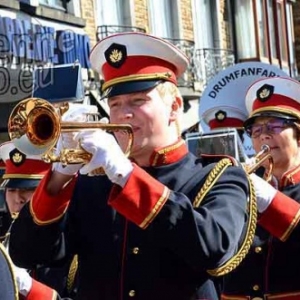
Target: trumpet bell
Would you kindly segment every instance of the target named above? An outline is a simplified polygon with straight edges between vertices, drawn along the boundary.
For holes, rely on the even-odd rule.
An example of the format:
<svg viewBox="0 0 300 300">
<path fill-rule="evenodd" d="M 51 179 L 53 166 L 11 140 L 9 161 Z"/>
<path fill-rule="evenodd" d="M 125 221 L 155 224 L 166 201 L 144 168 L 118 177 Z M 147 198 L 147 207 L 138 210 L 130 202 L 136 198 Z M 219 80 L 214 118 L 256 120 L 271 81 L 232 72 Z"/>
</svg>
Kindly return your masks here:
<svg viewBox="0 0 300 300">
<path fill-rule="evenodd" d="M 63 113 L 60 106 L 57 112 L 55 107 L 46 100 L 39 98 L 28 98 L 18 103 L 11 112 L 8 123 L 8 133 L 11 140 L 18 149 L 24 153 L 30 155 L 40 155 L 44 161 L 49 163 L 54 162 L 62 162 L 63 165 L 72 164 L 83 164 L 88 162 L 91 158 L 91 154 L 80 147 L 73 149 L 62 149 L 60 153 L 56 153 L 55 148 L 61 133 L 66 132 L 70 132 L 94 129 L 100 129 L 112 132 L 120 131 L 128 133 L 128 144 L 124 154 L 129 157 L 133 143 L 133 131 L 131 125 L 127 124 L 104 124 L 96 121 L 76 122 L 62 121 L 61 117 Z M 82 113 L 87 117 L 91 113 Z"/>
<path fill-rule="evenodd" d="M 57 113 L 52 105 L 43 99 L 37 98 L 28 98 L 18 103 L 13 109 L 10 115 L 8 125 L 8 133 L 11 140 L 17 148 L 25 154 L 30 155 L 40 155 L 46 152 L 50 149 L 54 147 L 59 137 L 60 131 L 60 117 Z"/>
</svg>

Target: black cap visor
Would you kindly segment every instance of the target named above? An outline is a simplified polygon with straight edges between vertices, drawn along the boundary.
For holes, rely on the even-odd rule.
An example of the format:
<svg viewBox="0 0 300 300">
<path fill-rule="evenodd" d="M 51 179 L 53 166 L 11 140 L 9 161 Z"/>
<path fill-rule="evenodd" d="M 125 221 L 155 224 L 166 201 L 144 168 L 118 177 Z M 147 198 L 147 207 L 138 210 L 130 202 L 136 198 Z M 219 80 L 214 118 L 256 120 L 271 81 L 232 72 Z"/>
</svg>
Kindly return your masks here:
<svg viewBox="0 0 300 300">
<path fill-rule="evenodd" d="M 8 179 L 6 185 L 4 186 L 8 188 L 19 189 L 33 189 L 37 187 L 40 182 L 40 179 L 20 179 L 14 178 L 12 179 Z"/>
<path fill-rule="evenodd" d="M 101 99 L 108 98 L 125 94 L 136 93 L 145 91 L 153 88 L 163 81 L 164 80 L 158 79 L 160 80 L 153 80 L 135 81 L 125 82 L 119 83 L 110 87 L 106 89 L 101 97 Z"/>
<path fill-rule="evenodd" d="M 270 117 L 283 119 L 295 121 L 296 121 L 300 120 L 294 116 L 279 112 L 271 111 L 266 111 L 264 112 L 259 112 L 255 114 L 248 119 L 244 122 L 244 128 L 245 128 L 250 125 L 252 125 L 256 118 L 259 117 Z"/>
</svg>

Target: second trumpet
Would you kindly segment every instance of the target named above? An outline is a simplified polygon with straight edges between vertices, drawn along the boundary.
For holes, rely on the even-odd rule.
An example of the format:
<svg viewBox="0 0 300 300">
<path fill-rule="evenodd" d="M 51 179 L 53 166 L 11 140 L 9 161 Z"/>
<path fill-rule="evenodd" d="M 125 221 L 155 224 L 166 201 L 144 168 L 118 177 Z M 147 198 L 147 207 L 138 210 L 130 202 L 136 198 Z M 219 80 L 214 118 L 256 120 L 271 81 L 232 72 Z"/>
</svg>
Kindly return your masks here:
<svg viewBox="0 0 300 300">
<path fill-rule="evenodd" d="M 264 179 L 269 182 L 271 180 L 274 163 L 271 155 L 271 150 L 269 146 L 267 145 L 262 145 L 260 153 L 259 151 L 254 158 L 254 161 L 256 161 L 252 164 L 246 164 L 248 163 L 243 164 L 243 165 L 246 170 L 248 174 L 250 174 L 254 172 L 260 167 L 268 160 L 269 162 L 269 166 L 267 172 L 268 173 L 265 173 Z"/>
</svg>

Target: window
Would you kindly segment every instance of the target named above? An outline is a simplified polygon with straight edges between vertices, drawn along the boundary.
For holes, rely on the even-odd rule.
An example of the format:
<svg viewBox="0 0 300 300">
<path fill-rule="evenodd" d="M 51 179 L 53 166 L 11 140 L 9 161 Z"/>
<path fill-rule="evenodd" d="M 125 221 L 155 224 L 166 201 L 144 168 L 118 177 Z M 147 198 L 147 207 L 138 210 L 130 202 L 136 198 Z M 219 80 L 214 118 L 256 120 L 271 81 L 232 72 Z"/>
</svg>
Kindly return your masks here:
<svg viewBox="0 0 300 300">
<path fill-rule="evenodd" d="M 278 58 L 276 43 L 276 34 L 275 17 L 274 19 L 275 12 L 273 8 L 273 0 L 267 0 L 267 17 L 269 29 L 270 50 L 270 54 L 273 59 L 273 60 Z M 262 37 L 264 37 L 268 35 L 268 34 L 267 30 Z M 268 55 L 265 56 L 268 57 Z"/>
<path fill-rule="evenodd" d="M 253 4 L 251 0 L 235 0 L 235 15 L 236 33 L 237 43 L 238 57 L 240 58 L 247 59 L 251 58 L 256 57 L 256 47 L 255 30 L 254 23 Z"/>
<path fill-rule="evenodd" d="M 291 10 L 291 3 L 286 0 L 236 0 L 235 12 L 236 20 L 236 29 L 239 61 L 249 60 L 256 60 L 265 61 L 278 66 L 285 70 L 289 74 L 296 67 L 291 65 L 290 56 L 292 55 L 294 65 L 293 44 L 293 24 Z"/>
<path fill-rule="evenodd" d="M 276 3 L 277 14 L 278 28 L 278 38 L 279 49 L 280 51 L 281 60 L 287 63 L 288 59 L 287 42 L 287 38 L 285 22 L 285 15 L 283 3 L 281 0 L 280 2 Z"/>
<path fill-rule="evenodd" d="M 297 77 L 298 75 L 296 59 L 295 54 L 295 40 L 293 22 L 293 14 L 291 2 L 286 4 L 287 21 L 287 25 L 288 43 L 288 50 L 289 60 L 291 68 L 291 76 L 293 77 Z"/>
<path fill-rule="evenodd" d="M 269 56 L 268 53 L 269 46 L 268 45 L 268 39 L 263 38 L 266 36 L 267 32 L 267 27 L 268 25 L 265 18 L 264 19 L 265 13 L 265 8 L 264 4 L 261 0 L 257 0 L 256 2 L 257 18 L 258 33 L 259 39 L 259 52 L 260 56 L 264 57 L 268 57 Z M 270 23 L 274 23 L 272 21 L 272 19 Z"/>
<path fill-rule="evenodd" d="M 172 31 L 173 25 L 173 11 L 172 9 L 175 5 L 174 0 L 148 0 L 149 15 L 150 27 L 150 33 L 156 36 L 164 38 L 174 38 L 176 34 Z"/>
<path fill-rule="evenodd" d="M 123 13 L 122 15 L 123 7 L 123 1 L 121 0 L 97 0 L 96 3 L 96 21 L 98 26 L 103 25 L 124 25 L 123 22 Z"/>
<path fill-rule="evenodd" d="M 95 0 L 95 11 L 97 31 L 97 40 L 101 40 L 109 35 L 127 31 L 140 31 L 144 29 L 142 28 L 132 27 L 132 16 L 134 12 L 134 7 L 132 1 L 114 0 Z"/>
<path fill-rule="evenodd" d="M 77 17 L 81 17 L 80 0 L 38 0 L 40 5 L 46 6 L 54 9 L 63 11 L 66 13 L 71 14 Z"/>
<path fill-rule="evenodd" d="M 61 0 L 39 0 L 39 3 L 42 5 L 44 5 L 57 9 L 65 10 L 63 5 L 63 1 Z"/>
<path fill-rule="evenodd" d="M 214 40 L 213 33 L 214 35 L 213 25 L 214 23 L 217 27 L 217 22 L 213 23 L 212 20 L 211 2 L 216 0 L 192 0 L 192 8 L 195 34 L 194 35 L 196 48 L 211 48 L 218 47 L 218 45 L 214 45 Z"/>
</svg>

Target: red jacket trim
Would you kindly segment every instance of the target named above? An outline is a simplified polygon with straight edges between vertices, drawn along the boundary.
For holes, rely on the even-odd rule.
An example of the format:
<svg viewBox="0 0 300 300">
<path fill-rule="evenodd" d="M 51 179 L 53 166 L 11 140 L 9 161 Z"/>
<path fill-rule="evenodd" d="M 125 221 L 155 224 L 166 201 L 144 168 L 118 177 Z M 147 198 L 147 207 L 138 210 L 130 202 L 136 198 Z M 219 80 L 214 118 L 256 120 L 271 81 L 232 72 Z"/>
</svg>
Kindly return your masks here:
<svg viewBox="0 0 300 300">
<path fill-rule="evenodd" d="M 42 180 L 36 190 L 30 202 L 30 211 L 35 223 L 39 225 L 46 225 L 54 222 L 61 218 L 65 212 L 67 208 L 73 192 L 74 186 L 76 181 L 76 177 L 73 178 L 64 189 L 61 190 L 60 193 L 54 196 L 50 196 L 46 191 L 46 187 L 50 178 L 52 171 L 49 171 Z"/>
<path fill-rule="evenodd" d="M 180 139 L 175 143 L 166 147 L 160 148 L 155 150 L 152 154 L 149 161 L 151 166 L 160 166 L 170 164 L 176 162 L 181 158 L 188 153 L 188 150 L 184 140 Z"/>
<path fill-rule="evenodd" d="M 135 164 L 133 164 L 134 168 L 132 173 L 123 189 L 116 185 L 113 186 L 109 199 L 109 204 L 117 211 L 129 220 L 144 229 L 151 223 L 160 211 L 167 200 L 170 192 L 168 188 L 152 177 L 146 172 Z"/>
<path fill-rule="evenodd" d="M 297 166 L 297 167 L 284 173 L 280 181 L 279 187 L 281 188 L 285 187 L 289 185 L 294 185 L 299 183 L 300 181 L 300 166 Z"/>
<path fill-rule="evenodd" d="M 32 286 L 32 287 L 29 293 L 25 299 L 28 300 L 54 300 L 57 298 L 57 294 L 56 291 L 49 287 L 33 279 Z"/>
<path fill-rule="evenodd" d="M 284 194 L 278 191 L 276 194 L 274 199 L 267 209 L 262 213 L 259 219 L 258 223 L 271 233 L 273 235 L 283 241 L 287 240 L 291 233 L 298 223 L 300 218 L 300 204 L 295 201 Z"/>
</svg>

